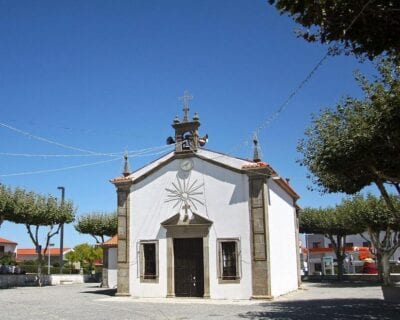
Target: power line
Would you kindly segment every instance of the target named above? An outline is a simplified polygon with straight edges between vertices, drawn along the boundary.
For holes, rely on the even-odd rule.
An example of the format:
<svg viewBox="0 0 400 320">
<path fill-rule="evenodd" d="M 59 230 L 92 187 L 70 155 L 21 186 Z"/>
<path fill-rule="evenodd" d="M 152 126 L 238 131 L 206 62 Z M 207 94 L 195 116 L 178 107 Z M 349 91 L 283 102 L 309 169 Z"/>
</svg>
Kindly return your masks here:
<svg viewBox="0 0 400 320">
<path fill-rule="evenodd" d="M 53 157 L 58 158 L 81 157 L 94 157 L 105 156 L 114 157 L 126 153 L 131 156 L 141 155 L 145 155 L 150 152 L 158 150 L 167 149 L 171 146 L 168 145 L 158 146 L 144 149 L 134 150 L 130 150 L 123 152 L 102 153 L 80 154 L 42 154 L 22 153 L 4 152 L 0 152 L 0 156 L 19 157 L 34 157 L 51 158 Z"/>
<path fill-rule="evenodd" d="M 1 174 L 0 177 L 7 177 L 18 176 L 29 175 L 47 173 L 62 171 L 68 170 L 70 169 L 74 169 L 91 166 L 110 162 L 122 159 L 119 157 L 117 158 L 109 159 L 107 160 L 90 163 L 72 166 L 59 168 L 33 171 L 21 172 L 17 173 L 5 174 Z"/>
<path fill-rule="evenodd" d="M 86 153 L 93 154 L 97 154 L 97 152 L 90 150 L 80 148 L 68 145 L 39 136 L 30 133 L 14 127 L 7 124 L 3 123 L 0 122 L 0 126 L 1 126 L 8 129 L 18 133 L 22 135 L 24 135 L 30 138 L 35 139 L 39 141 L 59 146 L 60 147 L 68 149 Z"/>
<path fill-rule="evenodd" d="M 252 132 L 253 133 L 259 134 L 261 130 L 262 130 L 269 126 L 273 121 L 277 119 L 282 112 L 286 109 L 290 102 L 301 90 L 304 86 L 308 83 L 315 73 L 329 56 L 329 51 L 327 51 L 318 61 L 311 70 L 306 76 L 289 95 L 286 99 L 277 109 L 277 110 Z M 371 4 L 374 0 L 369 0 L 362 8 L 354 18 L 348 26 L 348 27 L 343 30 L 343 34 L 346 34 L 351 28 L 367 7 L 367 6 Z M 237 149 L 243 145 L 248 145 L 250 140 L 244 140 L 242 144 L 235 146 L 232 150 L 231 154 Z"/>
<path fill-rule="evenodd" d="M 29 175 L 40 174 L 56 172 L 69 170 L 74 169 L 102 164 L 115 161 L 117 160 L 121 160 L 121 156 L 115 158 L 96 162 L 78 165 L 58 168 L 52 169 L 47 169 L 32 171 L 28 171 L 15 173 L 5 174 L 0 174 L 0 177 L 7 177 L 20 176 Z M 143 154 L 134 154 L 130 156 L 133 157 L 138 157 L 149 156 L 158 155 L 164 153 L 165 153 L 166 150 L 156 152 Z M 170 147 L 172 146 L 167 146 Z"/>
</svg>

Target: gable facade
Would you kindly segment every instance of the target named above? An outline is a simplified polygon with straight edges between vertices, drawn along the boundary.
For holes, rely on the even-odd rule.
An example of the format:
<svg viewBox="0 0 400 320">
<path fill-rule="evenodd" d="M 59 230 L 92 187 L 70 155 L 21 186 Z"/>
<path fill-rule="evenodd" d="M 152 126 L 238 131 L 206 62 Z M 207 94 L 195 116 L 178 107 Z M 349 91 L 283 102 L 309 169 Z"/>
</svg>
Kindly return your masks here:
<svg viewBox="0 0 400 320">
<path fill-rule="evenodd" d="M 199 244 L 192 243 L 187 250 L 200 246 L 201 258 L 195 262 L 202 265 L 200 276 L 202 281 L 200 291 L 193 294 L 216 299 L 243 299 L 272 297 L 298 289 L 297 235 L 295 202 L 297 194 L 278 176 L 273 177 L 273 170 L 267 166 L 205 150 L 199 150 L 195 153 L 181 155 L 173 152 L 128 176 L 114 179 L 113 183 L 117 186 L 119 222 L 118 247 L 118 293 L 141 297 L 173 297 L 187 294 L 179 281 L 180 274 L 175 259 L 182 239 L 199 239 Z M 146 255 L 154 251 L 154 275 L 146 276 Z M 192 285 L 199 286 L 194 280 Z M 190 207 L 185 209 L 187 202 Z"/>
<path fill-rule="evenodd" d="M 172 126 L 175 131 L 175 137 L 168 137 L 167 143 L 176 144 L 174 151 L 130 174 L 126 155 L 123 175 L 110 181 L 116 186 L 118 202 L 117 294 L 141 297 L 200 297 L 218 299 L 237 299 L 268 298 L 296 290 L 299 284 L 299 262 L 296 202 L 298 195 L 270 166 L 260 160 L 257 139 L 254 139 L 254 160 L 244 160 L 201 148 L 208 141 L 208 135 L 199 138 L 200 121 L 196 113 L 191 121 L 188 116 L 189 107 L 185 101 L 183 122 L 175 118 Z"/>
</svg>

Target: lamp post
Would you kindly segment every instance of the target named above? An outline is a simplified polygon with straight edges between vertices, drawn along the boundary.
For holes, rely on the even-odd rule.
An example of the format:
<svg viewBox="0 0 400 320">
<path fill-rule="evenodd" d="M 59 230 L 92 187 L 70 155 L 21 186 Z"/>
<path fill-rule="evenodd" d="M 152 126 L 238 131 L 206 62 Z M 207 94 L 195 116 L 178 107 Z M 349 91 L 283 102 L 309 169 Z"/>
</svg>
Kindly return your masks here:
<svg viewBox="0 0 400 320">
<path fill-rule="evenodd" d="M 64 223 L 61 224 L 60 237 L 60 262 L 59 260 L 60 266 L 60 274 L 64 273 L 63 272 L 63 249 L 64 231 Z M 64 203 L 65 197 L 65 188 L 62 186 L 57 187 L 58 190 L 61 190 L 61 205 L 65 204 Z"/>
<path fill-rule="evenodd" d="M 48 275 L 50 275 L 50 255 L 51 247 L 55 246 L 54 245 L 53 243 L 49 243 L 48 248 Z"/>
</svg>

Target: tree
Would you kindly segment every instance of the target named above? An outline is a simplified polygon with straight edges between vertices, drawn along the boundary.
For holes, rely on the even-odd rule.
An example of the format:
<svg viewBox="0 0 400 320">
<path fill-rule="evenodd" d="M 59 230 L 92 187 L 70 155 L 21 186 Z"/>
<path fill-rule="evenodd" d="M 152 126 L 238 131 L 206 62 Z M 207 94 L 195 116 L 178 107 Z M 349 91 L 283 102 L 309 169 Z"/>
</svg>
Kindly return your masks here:
<svg viewBox="0 0 400 320">
<path fill-rule="evenodd" d="M 310 177 L 312 181 L 322 192 L 343 192 L 349 194 L 355 194 L 367 186 L 375 183 L 386 203 L 400 224 L 400 213 L 395 209 L 388 191 L 388 186 L 394 186 L 400 195 L 400 67 L 390 60 L 382 60 L 378 66 L 380 75 L 372 83 L 358 73 L 357 78 L 365 94 L 364 100 L 348 97 L 336 106 L 335 110 L 327 109 L 323 110 L 320 115 L 313 117 L 312 125 L 305 131 L 306 137 L 299 142 L 298 149 L 304 157 L 298 162 L 308 168 L 311 173 Z"/>
<path fill-rule="evenodd" d="M 372 60 L 374 58 L 384 53 L 392 55 L 400 55 L 400 14 L 400 1 L 376 0 L 343 0 L 339 1 L 325 0 L 305 0 L 301 1 L 285 0 L 269 0 L 270 4 L 274 5 L 281 14 L 287 14 L 293 18 L 293 20 L 301 25 L 303 29 L 297 30 L 298 35 L 310 42 L 317 42 L 330 44 L 335 43 L 335 48 L 330 52 L 344 52 L 348 54 L 351 52 L 358 56 L 365 56 Z"/>
<path fill-rule="evenodd" d="M 336 207 L 335 208 L 329 207 L 331 208 L 304 208 L 300 214 L 300 232 L 305 233 L 309 233 L 322 234 L 331 241 L 334 250 L 336 255 L 338 268 L 338 280 L 342 278 L 344 271 L 343 263 L 346 256 L 345 247 L 346 236 L 360 232 L 360 230 L 357 224 L 353 224 L 345 212 Z"/>
<path fill-rule="evenodd" d="M 377 260 L 380 280 L 384 285 L 391 285 L 389 260 L 400 246 L 400 224 L 397 223 L 395 215 L 391 211 L 382 197 L 379 198 L 369 193 L 367 196 L 357 195 L 352 198 L 344 200 L 340 205 L 341 209 L 348 214 L 350 219 L 357 222 L 363 230 L 368 232 L 372 244 L 374 249 Z M 391 195 L 392 202 L 398 212 L 400 212 L 400 201 L 399 197 Z"/>
<path fill-rule="evenodd" d="M 11 208 L 12 202 L 12 190 L 1 184 L 0 185 L 0 227 L 4 220 L 8 220 L 9 216 L 12 212 Z"/>
<path fill-rule="evenodd" d="M 73 205 L 71 201 L 66 201 L 60 204 L 54 196 L 43 196 L 33 192 L 29 192 L 21 188 L 12 189 L 1 186 L 0 191 L 0 216 L 2 216 L 7 220 L 19 224 L 24 224 L 33 243 L 38 253 L 38 264 L 39 286 L 41 283 L 41 266 L 43 262 L 43 254 L 46 254 L 51 238 L 58 234 L 62 224 L 69 223 L 74 220 L 75 212 Z M 39 249 L 43 247 L 40 243 L 40 227 L 48 227 L 45 240 L 44 251 Z"/>
<path fill-rule="evenodd" d="M 66 254 L 66 258 L 71 262 L 80 262 L 82 266 L 86 266 L 91 270 L 93 269 L 94 265 L 95 262 L 101 260 L 102 258 L 103 252 L 101 247 L 93 246 L 90 245 L 86 243 L 85 243 L 78 245 L 73 248 L 73 251 L 71 251 Z"/>
<path fill-rule="evenodd" d="M 100 213 L 96 212 L 94 213 L 90 213 L 79 217 L 77 224 L 76 223 L 75 228 L 78 232 L 91 235 L 96 241 L 96 243 L 104 242 L 104 237 L 107 236 L 111 237 L 117 234 L 118 223 L 117 214 L 115 213 Z"/>
</svg>

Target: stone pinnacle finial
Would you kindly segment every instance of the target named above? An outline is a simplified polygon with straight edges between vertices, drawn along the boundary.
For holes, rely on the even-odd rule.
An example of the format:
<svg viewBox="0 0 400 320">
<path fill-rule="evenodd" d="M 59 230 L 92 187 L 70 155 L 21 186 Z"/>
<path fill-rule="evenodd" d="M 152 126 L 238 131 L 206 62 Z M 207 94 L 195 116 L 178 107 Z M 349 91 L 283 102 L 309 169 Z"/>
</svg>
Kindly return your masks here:
<svg viewBox="0 0 400 320">
<path fill-rule="evenodd" d="M 124 165 L 123 176 L 126 177 L 130 175 L 130 171 L 128 157 L 128 153 L 129 152 L 125 151 L 124 158 Z"/>
<path fill-rule="evenodd" d="M 256 162 L 260 162 L 261 160 L 260 153 L 260 149 L 258 143 L 258 138 L 256 132 L 255 132 L 253 136 L 254 151 L 253 156 L 253 161 Z"/>
</svg>

